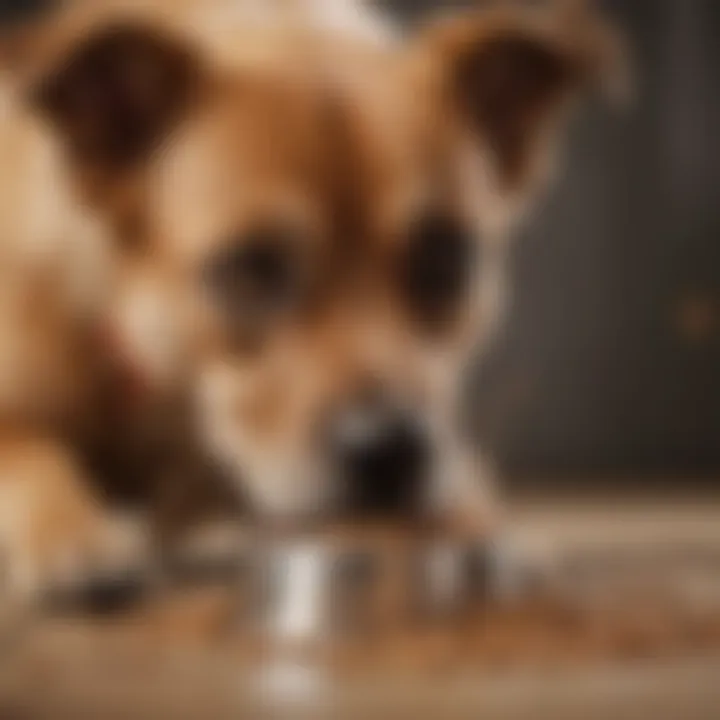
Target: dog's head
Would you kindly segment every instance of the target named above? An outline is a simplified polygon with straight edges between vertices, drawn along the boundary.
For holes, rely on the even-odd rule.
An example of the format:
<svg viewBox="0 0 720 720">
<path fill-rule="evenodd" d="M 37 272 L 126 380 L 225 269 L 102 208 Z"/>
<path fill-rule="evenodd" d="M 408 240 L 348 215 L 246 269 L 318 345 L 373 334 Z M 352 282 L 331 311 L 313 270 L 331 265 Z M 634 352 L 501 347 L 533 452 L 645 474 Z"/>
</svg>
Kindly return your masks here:
<svg viewBox="0 0 720 720">
<path fill-rule="evenodd" d="M 546 175 L 567 106 L 599 76 L 606 37 L 600 23 L 584 15 L 571 21 L 562 13 L 509 9 L 503 6 L 437 22 L 415 37 L 389 42 L 347 42 L 302 32 L 246 39 L 258 51 L 220 60 L 182 36 L 132 21 L 107 25 L 76 43 L 59 68 L 36 89 L 35 98 L 62 136 L 85 198 L 107 219 L 122 249 L 128 287 L 145 289 L 151 304 L 138 303 L 141 324 L 151 316 L 143 310 L 165 298 L 163 322 L 148 329 L 141 345 L 165 372 L 182 357 L 190 371 L 182 378 L 198 396 L 200 431 L 262 512 L 294 515 L 324 508 L 376 509 L 437 504 L 452 471 L 453 426 L 459 376 L 471 352 L 484 342 L 500 311 L 504 237 Z M 242 50 L 245 35 L 238 31 L 234 40 Z"/>
</svg>

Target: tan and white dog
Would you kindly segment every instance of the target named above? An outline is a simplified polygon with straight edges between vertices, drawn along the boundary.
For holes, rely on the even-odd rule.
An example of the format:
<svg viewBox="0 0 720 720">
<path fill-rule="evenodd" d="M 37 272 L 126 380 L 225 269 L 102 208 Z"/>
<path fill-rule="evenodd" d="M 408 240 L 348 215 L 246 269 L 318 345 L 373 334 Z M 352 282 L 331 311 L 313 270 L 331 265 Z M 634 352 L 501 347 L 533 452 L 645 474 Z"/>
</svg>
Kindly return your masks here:
<svg viewBox="0 0 720 720">
<path fill-rule="evenodd" d="M 501 315 L 507 239 L 549 177 L 566 114 L 580 95 L 603 80 L 616 50 L 613 34 L 586 2 L 498 3 L 438 19 L 408 37 L 360 3 L 316 0 L 139 2 L 122 1 L 69 13 L 37 36 L 34 57 L 9 74 L 0 123 L 0 231 L 3 273 L 15 266 L 0 330 L 0 411 L 8 433 L 0 452 L 0 536 L 14 583 L 34 589 L 67 568 L 84 570 L 94 553 L 115 552 L 122 537 L 80 466 L 88 435 L 104 427 L 104 442 L 126 451 L 116 424 L 108 423 L 105 393 L 127 395 L 96 344 L 98 326 L 156 406 L 181 399 L 186 438 L 222 470 L 258 519 L 295 521 L 337 514 L 429 514 L 481 535 L 494 512 L 476 451 L 464 441 L 456 416 L 464 367 L 486 344 Z M 150 434 L 146 397 L 122 428 Z"/>
</svg>

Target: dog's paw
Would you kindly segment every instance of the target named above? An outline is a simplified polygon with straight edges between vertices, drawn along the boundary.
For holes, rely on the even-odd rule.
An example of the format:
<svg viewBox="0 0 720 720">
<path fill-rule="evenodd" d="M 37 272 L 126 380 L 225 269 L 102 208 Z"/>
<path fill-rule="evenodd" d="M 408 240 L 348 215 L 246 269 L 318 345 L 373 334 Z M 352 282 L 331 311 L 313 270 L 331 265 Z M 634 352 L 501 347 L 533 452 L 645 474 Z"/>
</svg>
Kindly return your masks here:
<svg viewBox="0 0 720 720">
<path fill-rule="evenodd" d="M 144 554 L 146 544 L 141 525 L 128 519 L 111 515 L 94 496 L 81 471 L 63 447 L 47 442 L 23 440 L 2 443 L 0 447 L 0 559 L 2 570 L 0 591 L 7 600 L 33 603 L 49 596 L 66 596 L 77 589 L 95 586 L 98 580 L 125 577 Z"/>
</svg>

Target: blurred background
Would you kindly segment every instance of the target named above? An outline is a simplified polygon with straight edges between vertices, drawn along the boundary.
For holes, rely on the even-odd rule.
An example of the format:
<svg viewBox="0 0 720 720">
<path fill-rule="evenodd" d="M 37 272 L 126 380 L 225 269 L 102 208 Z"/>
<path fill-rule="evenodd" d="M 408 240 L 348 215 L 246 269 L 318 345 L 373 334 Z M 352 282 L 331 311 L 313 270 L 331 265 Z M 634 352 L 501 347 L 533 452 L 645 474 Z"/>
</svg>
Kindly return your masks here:
<svg viewBox="0 0 720 720">
<path fill-rule="evenodd" d="M 491 362 L 475 372 L 471 420 L 478 433 L 511 475 L 569 477 L 631 478 L 656 482 L 664 477 L 717 485 L 720 472 L 720 135 L 720 3 L 714 0 L 605 0 L 605 5 L 628 35 L 636 78 L 636 101 L 622 116 L 606 108 L 592 107 L 576 128 L 564 175 L 516 246 L 514 261 L 514 307 Z M 414 22 L 434 8 L 464 3 L 394 0 L 384 3 Z"/>
<path fill-rule="evenodd" d="M 470 427 L 497 458 L 504 473 L 519 477 L 626 478 L 686 478 L 688 482 L 716 483 L 720 473 L 720 161 L 720 6 L 718 0 L 604 0 L 627 33 L 637 76 L 636 102 L 624 115 L 602 107 L 591 108 L 576 127 L 565 173 L 515 247 L 513 263 L 514 304 L 492 358 L 471 374 Z M 379 2 L 410 24 L 439 7 L 471 4 L 433 0 L 385 0 Z M 53 0 L 0 0 L 0 20 L 8 22 L 40 11 Z"/>
<path fill-rule="evenodd" d="M 470 371 L 467 416 L 470 430 L 498 462 L 504 482 L 512 489 L 546 492 L 554 486 L 601 494 L 607 488 L 636 490 L 647 502 L 662 484 L 673 490 L 720 489 L 720 133 L 720 0 L 601 0 L 627 34 L 637 86 L 633 105 L 621 113 L 598 102 L 577 122 L 560 180 L 515 244 L 512 259 L 512 307 L 491 356 Z M 228 656 L 205 655 L 198 650 L 209 638 L 227 640 L 229 623 L 238 628 L 235 587 L 229 597 L 161 598 L 107 639 L 100 624 L 73 636 L 71 626 L 53 627 L 23 654 L 0 651 L 0 718 L 163 717 L 240 717 L 239 672 Z M 578 627 L 578 654 L 569 653 L 569 667 L 604 657 L 618 660 L 689 655 L 700 645 L 708 653 L 720 646 L 718 503 L 697 502 L 653 509 L 650 502 L 637 508 L 595 502 L 535 508 L 531 502 L 516 516 L 520 527 L 571 552 L 585 533 L 595 542 L 612 546 L 609 567 L 653 569 L 661 574 L 664 591 L 631 603 L 602 577 L 599 585 L 614 598 L 617 608 Z M 503 616 L 482 615 L 473 635 L 462 638 L 462 652 L 484 658 L 467 677 L 494 717 L 617 717 L 621 702 L 631 710 L 623 718 L 718 718 L 718 662 L 698 662 L 693 677 L 669 664 L 655 682 L 636 682 L 623 663 L 620 696 L 611 693 L 612 680 L 582 686 L 561 672 L 541 686 L 506 683 L 503 694 L 477 682 L 476 667 L 500 669 L 527 651 L 545 669 L 546 658 L 533 643 L 551 625 L 541 613 Z M 423 656 L 439 677 L 451 655 L 442 643 L 429 642 L 388 653 L 379 669 Z M 477 4 L 435 0 L 377 0 L 409 25 L 441 7 Z M 404 693 L 424 709 L 407 717 L 449 717 L 447 707 L 477 702 L 474 695 L 443 696 L 436 711 L 421 691 L 434 683 L 417 683 Z M 0 27 L 48 9 L 54 0 L 0 0 Z M 698 614 L 693 598 L 691 624 L 662 593 L 672 586 L 680 593 L 701 590 L 710 620 Z M 645 551 L 618 565 L 624 533 Z M 574 620 L 557 617 L 558 647 L 566 647 Z M 137 643 L 116 661 L 120 636 Z M 179 640 L 183 651 L 169 663 L 165 650 Z M 634 617 L 656 623 L 638 635 Z M 670 547 L 674 565 L 656 558 Z M 477 704 L 461 717 L 478 717 Z M 495 640 L 483 630 L 499 625 Z M 121 714 L 107 714 L 113 704 L 123 709 Z M 589 553 L 592 565 L 606 556 Z M 99 662 L 104 649 L 114 662 Z M 664 602 L 673 614 L 657 613 Z M 571 697 L 567 706 L 551 698 Z M 556 643 L 549 633 L 550 658 Z"/>
</svg>

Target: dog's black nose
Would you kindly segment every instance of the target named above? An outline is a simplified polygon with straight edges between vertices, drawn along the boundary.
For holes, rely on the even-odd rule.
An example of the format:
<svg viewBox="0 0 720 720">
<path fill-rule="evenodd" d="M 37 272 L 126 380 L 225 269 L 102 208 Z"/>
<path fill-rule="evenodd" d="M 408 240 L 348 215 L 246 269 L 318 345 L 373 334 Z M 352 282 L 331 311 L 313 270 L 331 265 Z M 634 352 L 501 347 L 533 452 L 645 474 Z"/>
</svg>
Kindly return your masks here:
<svg viewBox="0 0 720 720">
<path fill-rule="evenodd" d="M 430 452 L 428 439 L 420 424 L 411 418 L 374 416 L 368 413 L 364 418 L 358 417 L 348 422 L 336 438 L 336 450 L 341 466 L 341 474 L 345 481 L 344 494 L 347 510 L 360 515 L 390 515 L 411 512 L 419 507 L 426 484 Z"/>
</svg>

